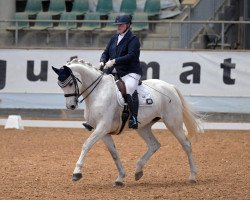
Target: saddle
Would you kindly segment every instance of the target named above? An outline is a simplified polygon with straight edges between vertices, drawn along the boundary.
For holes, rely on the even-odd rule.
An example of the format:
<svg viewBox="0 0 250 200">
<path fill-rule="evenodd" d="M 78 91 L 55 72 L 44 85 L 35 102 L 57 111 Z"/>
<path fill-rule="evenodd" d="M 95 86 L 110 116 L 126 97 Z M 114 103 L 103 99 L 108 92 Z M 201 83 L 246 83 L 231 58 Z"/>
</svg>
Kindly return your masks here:
<svg viewBox="0 0 250 200">
<path fill-rule="evenodd" d="M 124 128 L 125 125 L 130 115 L 130 113 L 127 102 L 127 97 L 126 86 L 123 80 L 119 78 L 117 79 L 116 80 L 116 84 L 118 88 L 118 89 L 121 93 L 123 98 L 124 98 L 125 103 L 123 108 L 122 117 L 121 115 L 122 123 L 122 124 L 118 133 L 116 134 L 120 134 Z M 138 85 L 141 85 L 142 84 L 141 80 L 140 80 Z M 135 91 L 135 92 L 137 96 L 137 91 Z"/>
<path fill-rule="evenodd" d="M 126 103 L 126 93 L 127 95 L 126 91 L 126 87 L 124 81 L 122 79 L 118 79 L 117 81 L 116 79 L 116 84 L 123 97 L 125 100 Z"/>
<path fill-rule="evenodd" d="M 124 128 L 126 123 L 128 119 L 130 114 L 129 111 L 128 106 L 129 105 L 125 104 L 123 109 L 121 117 L 122 121 L 122 124 L 118 133 L 116 134 L 120 134 Z M 126 92 L 126 88 L 125 84 L 123 80 L 119 78 L 119 79 L 116 80 L 116 84 L 118 88 L 118 89 L 121 93 L 125 101 L 125 103 L 127 103 L 126 94 L 127 94 Z"/>
<path fill-rule="evenodd" d="M 126 103 L 126 96 L 127 92 L 126 94 L 126 88 L 125 84 L 123 80 L 119 78 L 119 79 L 116 80 L 116 84 L 118 88 L 119 91 L 121 92 L 122 96 L 125 100 Z M 142 82 L 140 79 L 138 85 L 141 85 L 142 83 Z"/>
<path fill-rule="evenodd" d="M 123 109 L 121 117 L 122 123 L 118 132 L 112 133 L 117 135 L 121 133 L 125 126 L 125 125 L 129 118 L 130 114 L 129 109 L 127 104 L 126 93 L 126 88 L 125 84 L 123 80 L 114 76 L 115 80 L 114 80 L 116 84 L 118 89 L 120 92 L 121 96 L 120 97 L 117 93 L 117 100 L 119 103 L 119 105 L 123 107 Z M 146 87 L 148 86 L 142 85 L 142 81 L 140 80 L 138 84 L 139 100 L 140 106 L 152 106 L 153 102 L 153 100 L 150 93 Z M 87 130 L 92 131 L 94 128 L 89 125 L 90 124 L 84 123 L 83 124 L 83 125 Z M 122 99 L 123 97 L 123 101 Z"/>
</svg>

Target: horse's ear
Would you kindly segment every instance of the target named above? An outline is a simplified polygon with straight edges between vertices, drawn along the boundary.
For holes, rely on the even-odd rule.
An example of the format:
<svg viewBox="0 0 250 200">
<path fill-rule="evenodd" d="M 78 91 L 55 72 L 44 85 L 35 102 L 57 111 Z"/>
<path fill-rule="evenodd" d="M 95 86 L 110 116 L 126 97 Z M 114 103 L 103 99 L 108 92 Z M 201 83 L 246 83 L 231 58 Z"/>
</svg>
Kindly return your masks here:
<svg viewBox="0 0 250 200">
<path fill-rule="evenodd" d="M 64 70 L 70 74 L 72 73 L 72 71 L 68 66 L 64 65 L 63 68 Z"/>
<path fill-rule="evenodd" d="M 66 70 L 70 71 L 71 70 L 68 66 L 64 65 L 63 68 Z"/>
<path fill-rule="evenodd" d="M 55 73 L 59 75 L 59 69 L 56 68 L 52 66 L 52 70 L 53 69 Z"/>
</svg>

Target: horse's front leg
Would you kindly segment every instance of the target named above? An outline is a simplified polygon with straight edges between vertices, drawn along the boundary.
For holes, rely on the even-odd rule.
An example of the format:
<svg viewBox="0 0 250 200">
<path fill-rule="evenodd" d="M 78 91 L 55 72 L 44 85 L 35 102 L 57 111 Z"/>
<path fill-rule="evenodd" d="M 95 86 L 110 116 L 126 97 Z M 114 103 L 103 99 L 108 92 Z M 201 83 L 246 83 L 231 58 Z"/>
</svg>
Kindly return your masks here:
<svg viewBox="0 0 250 200">
<path fill-rule="evenodd" d="M 123 183 L 125 176 L 125 171 L 123 167 L 122 163 L 120 159 L 114 143 L 113 139 L 111 135 L 107 134 L 102 139 L 105 144 L 107 147 L 115 163 L 119 173 L 117 178 L 114 184 L 115 188 L 117 186 L 122 186 L 125 184 Z"/>
<path fill-rule="evenodd" d="M 86 141 L 84 143 L 82 147 L 82 150 L 79 158 L 76 164 L 76 166 L 74 170 L 72 179 L 73 181 L 77 181 L 82 178 L 81 168 L 82 168 L 86 155 L 95 143 L 104 136 L 107 132 L 103 126 L 99 125 Z"/>
</svg>

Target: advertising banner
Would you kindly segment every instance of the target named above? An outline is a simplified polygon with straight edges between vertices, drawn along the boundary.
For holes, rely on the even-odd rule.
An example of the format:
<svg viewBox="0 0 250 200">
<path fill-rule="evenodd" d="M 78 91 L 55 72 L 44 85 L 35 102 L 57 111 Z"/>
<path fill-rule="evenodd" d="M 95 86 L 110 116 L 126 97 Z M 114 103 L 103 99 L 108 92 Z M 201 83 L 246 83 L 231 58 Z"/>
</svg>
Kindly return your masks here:
<svg viewBox="0 0 250 200">
<path fill-rule="evenodd" d="M 195 96 L 217 96 L 240 97 L 250 97 L 250 52 L 242 52 L 230 51 L 226 52 L 216 51 L 143 51 L 142 49 L 140 59 L 144 74 L 142 79 L 149 79 L 153 78 L 162 80 L 175 85 L 179 88 L 184 95 Z M 0 49 L 0 93 L 50 93 L 48 94 L 62 93 L 57 84 L 57 76 L 53 71 L 51 66 L 59 68 L 73 58 L 78 58 L 90 62 L 93 66 L 98 67 L 99 61 L 102 51 L 98 50 L 36 50 L 14 49 Z"/>
</svg>

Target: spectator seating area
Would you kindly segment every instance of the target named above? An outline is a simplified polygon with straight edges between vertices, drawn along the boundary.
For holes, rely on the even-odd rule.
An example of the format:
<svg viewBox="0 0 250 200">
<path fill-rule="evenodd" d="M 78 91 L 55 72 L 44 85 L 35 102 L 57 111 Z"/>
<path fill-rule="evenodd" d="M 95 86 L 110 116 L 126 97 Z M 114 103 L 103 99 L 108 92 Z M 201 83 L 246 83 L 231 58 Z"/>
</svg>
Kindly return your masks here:
<svg viewBox="0 0 250 200">
<path fill-rule="evenodd" d="M 0 43 L 5 46 L 13 46 L 13 44 L 22 47 L 66 47 L 85 47 L 103 47 L 109 39 L 111 34 L 116 33 L 115 19 L 119 13 L 124 13 L 132 15 L 132 29 L 139 37 L 143 48 L 151 49 L 152 48 L 160 49 L 175 48 L 208 48 L 213 49 L 220 48 L 231 48 L 231 44 L 238 44 L 240 40 L 238 34 L 245 34 L 241 31 L 237 31 L 238 26 L 231 23 L 210 23 L 214 27 L 209 27 L 207 22 L 199 24 L 185 22 L 189 20 L 194 21 L 202 19 L 206 21 L 215 20 L 225 21 L 239 20 L 239 15 L 237 11 L 240 4 L 237 0 L 213 0 L 213 6 L 206 0 L 107 0 L 16 0 L 16 11 L 13 15 L 13 20 L 9 23 L 10 18 L 3 22 L 3 35 L 6 39 Z"/>
<path fill-rule="evenodd" d="M 42 4 L 42 0 L 27 0 L 24 12 L 16 12 L 13 18 L 13 24 L 7 29 L 8 31 L 23 30 L 68 30 L 91 31 L 100 31 L 111 32 L 115 31 L 115 27 L 112 22 L 113 22 L 118 13 L 122 13 L 131 14 L 133 18 L 133 31 L 145 31 L 149 30 L 149 19 L 157 19 L 161 11 L 161 4 L 160 0 L 146 0 L 145 5 L 143 11 L 138 11 L 137 6 L 136 0 L 122 0 L 120 7 L 120 11 L 116 13 L 113 9 L 113 4 L 112 0 L 97 0 L 96 11 L 91 11 L 89 8 L 89 0 L 76 0 L 72 1 L 72 6 L 70 10 L 66 9 L 66 0 L 49 0 L 48 10 L 44 10 L 44 6 Z"/>
</svg>

